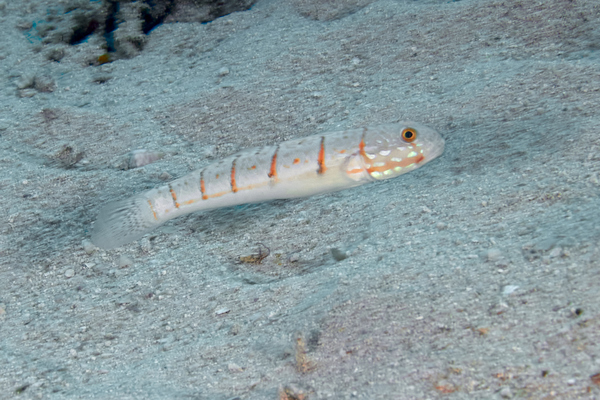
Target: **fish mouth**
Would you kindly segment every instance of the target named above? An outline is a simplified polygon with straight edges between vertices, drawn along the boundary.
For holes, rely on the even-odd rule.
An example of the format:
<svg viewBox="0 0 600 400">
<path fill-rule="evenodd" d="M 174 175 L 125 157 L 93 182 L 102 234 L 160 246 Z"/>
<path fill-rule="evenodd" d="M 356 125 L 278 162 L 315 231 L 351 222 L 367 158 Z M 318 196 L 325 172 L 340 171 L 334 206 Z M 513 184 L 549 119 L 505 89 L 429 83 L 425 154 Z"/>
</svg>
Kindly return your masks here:
<svg viewBox="0 0 600 400">
<path fill-rule="evenodd" d="M 428 144 L 425 145 L 424 160 L 419 164 L 424 164 L 428 162 L 433 160 L 443 154 L 445 147 L 445 141 L 439 133 L 433 129 L 429 128 L 426 133 L 426 139 L 423 140 Z"/>
<path fill-rule="evenodd" d="M 427 160 L 430 161 L 440 156 L 444 152 L 445 146 L 445 140 L 440 136 L 439 135 L 439 139 L 434 142 L 428 152 L 428 155 Z"/>
</svg>

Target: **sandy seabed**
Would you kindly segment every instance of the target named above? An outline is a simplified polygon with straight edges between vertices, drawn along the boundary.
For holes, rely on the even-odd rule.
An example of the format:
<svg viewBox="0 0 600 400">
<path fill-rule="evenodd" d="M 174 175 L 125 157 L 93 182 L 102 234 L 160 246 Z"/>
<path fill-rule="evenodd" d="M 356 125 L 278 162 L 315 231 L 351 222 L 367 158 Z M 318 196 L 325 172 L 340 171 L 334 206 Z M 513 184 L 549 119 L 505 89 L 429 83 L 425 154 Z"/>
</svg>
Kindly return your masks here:
<svg viewBox="0 0 600 400">
<path fill-rule="evenodd" d="M 33 1 L 0 2 L 0 280 L 0 399 L 471 399 L 475 398 L 600 399 L 600 2 L 589 0 L 370 1 L 260 0 L 249 10 L 228 15 L 209 23 L 166 23 L 155 27 L 127 57 L 102 64 L 105 38 L 98 32 L 77 45 L 44 40 L 36 36 L 48 15 L 65 14 L 67 2 Z M 90 228 L 101 205 L 156 186 L 244 148 L 275 143 L 321 132 L 399 121 L 412 119 L 437 128 L 447 141 L 444 155 L 427 166 L 399 178 L 321 196 L 220 209 L 176 219 L 138 242 L 108 252 L 89 245 Z M 164 153 L 163 159 L 139 168 L 125 168 L 128 152 L 138 149 Z M 239 262 L 257 254 L 262 245 L 271 252 L 260 264 Z"/>
</svg>

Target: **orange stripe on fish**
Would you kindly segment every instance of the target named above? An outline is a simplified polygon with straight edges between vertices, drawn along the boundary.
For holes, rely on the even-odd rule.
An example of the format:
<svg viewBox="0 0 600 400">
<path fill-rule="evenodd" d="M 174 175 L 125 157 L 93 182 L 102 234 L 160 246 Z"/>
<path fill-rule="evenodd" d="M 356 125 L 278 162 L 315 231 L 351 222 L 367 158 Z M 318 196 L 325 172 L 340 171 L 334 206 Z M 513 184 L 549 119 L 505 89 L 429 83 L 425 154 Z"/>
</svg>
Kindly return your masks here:
<svg viewBox="0 0 600 400">
<path fill-rule="evenodd" d="M 324 174 L 327 169 L 325 165 L 325 149 L 324 144 L 325 138 L 323 135 L 321 138 L 319 153 L 318 158 L 318 163 L 319 167 L 317 171 L 318 174 Z"/>
<path fill-rule="evenodd" d="M 169 190 L 171 194 L 173 201 L 174 204 L 176 208 L 179 208 L 180 206 L 178 202 L 177 201 L 177 196 L 173 188 L 169 185 Z"/>
<path fill-rule="evenodd" d="M 276 179 L 277 177 L 277 168 L 276 170 L 277 162 L 277 156 L 278 148 L 277 148 L 274 153 L 272 157 L 271 162 L 269 173 L 266 175 L 270 178 L 272 178 Z"/>
<path fill-rule="evenodd" d="M 205 182 L 203 177 L 204 173 L 204 171 L 203 169 L 200 175 L 200 182 L 201 198 L 204 200 L 208 199 L 207 194 L 206 196 Z"/>
<path fill-rule="evenodd" d="M 154 219 L 157 220 L 158 220 L 156 212 L 155 212 L 153 207 L 152 204 L 151 200 L 148 200 L 148 203 L 153 214 Z"/>
<path fill-rule="evenodd" d="M 236 187 L 235 170 L 235 165 L 236 161 L 235 159 L 232 163 L 231 174 L 231 189 L 234 193 L 238 191 L 238 188 Z"/>
</svg>

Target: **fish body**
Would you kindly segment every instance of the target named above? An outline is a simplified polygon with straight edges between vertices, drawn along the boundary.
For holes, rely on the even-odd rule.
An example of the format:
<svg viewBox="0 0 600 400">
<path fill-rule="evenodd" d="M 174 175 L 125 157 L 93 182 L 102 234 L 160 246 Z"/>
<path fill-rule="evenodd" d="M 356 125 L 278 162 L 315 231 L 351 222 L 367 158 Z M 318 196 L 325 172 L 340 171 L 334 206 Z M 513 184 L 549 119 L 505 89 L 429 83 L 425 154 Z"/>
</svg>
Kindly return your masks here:
<svg viewBox="0 0 600 400">
<path fill-rule="evenodd" d="M 121 201 L 110 203 L 101 210 L 93 228 L 92 241 L 98 247 L 111 249 L 135 240 L 169 220 L 193 212 L 248 203 L 307 196 L 350 188 L 374 181 L 392 178 L 416 169 L 442 154 L 445 140 L 434 130 L 419 123 L 401 122 L 371 127 L 326 133 L 283 142 L 278 145 L 245 150 L 208 165 L 167 184 Z"/>
</svg>

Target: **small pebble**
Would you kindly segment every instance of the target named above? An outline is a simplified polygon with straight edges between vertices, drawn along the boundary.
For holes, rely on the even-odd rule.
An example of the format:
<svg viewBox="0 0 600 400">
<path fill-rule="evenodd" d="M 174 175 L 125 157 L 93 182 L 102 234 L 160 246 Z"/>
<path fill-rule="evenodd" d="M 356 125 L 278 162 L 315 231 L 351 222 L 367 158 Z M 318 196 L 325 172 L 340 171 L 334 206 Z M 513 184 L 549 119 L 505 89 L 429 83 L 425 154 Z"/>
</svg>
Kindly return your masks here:
<svg viewBox="0 0 600 400">
<path fill-rule="evenodd" d="M 134 150 L 128 154 L 128 166 L 130 169 L 137 168 L 150 164 L 164 157 L 164 153 L 160 152 L 151 151 L 144 149 L 137 149 L 139 150 Z"/>
<path fill-rule="evenodd" d="M 516 285 L 508 285 L 504 287 L 503 290 L 502 294 L 505 296 L 511 295 L 513 293 L 520 287 Z"/>
<path fill-rule="evenodd" d="M 558 247 L 556 247 L 552 249 L 548 255 L 551 258 L 555 258 L 560 256 L 562 252 L 562 248 Z"/>
<path fill-rule="evenodd" d="M 70 268 L 66 270 L 64 274 L 66 278 L 72 278 L 75 274 L 75 270 Z"/>
<path fill-rule="evenodd" d="M 162 172 L 159 176 L 159 180 L 160 179 L 163 181 L 167 181 L 172 180 L 173 176 L 166 172 Z"/>
<path fill-rule="evenodd" d="M 545 252 L 551 250 L 556 245 L 557 241 L 557 239 L 552 237 L 547 239 L 541 240 L 537 243 L 534 246 L 537 251 L 540 251 Z"/>
<path fill-rule="evenodd" d="M 513 396 L 513 395 L 510 388 L 508 387 L 503 387 L 500 392 L 500 396 L 503 398 L 512 398 Z"/>
<path fill-rule="evenodd" d="M 216 150 L 217 150 L 216 146 L 212 145 L 207 145 L 199 150 L 199 155 L 204 158 L 213 157 L 216 155 Z"/>
<path fill-rule="evenodd" d="M 108 82 L 111 78 L 112 80 L 112 76 L 104 74 L 96 74 L 92 77 L 92 81 L 95 83 L 102 84 Z"/>
<path fill-rule="evenodd" d="M 502 255 L 502 253 L 499 249 L 495 248 L 492 248 L 487 251 L 486 258 L 489 261 L 496 261 L 500 259 Z"/>
<path fill-rule="evenodd" d="M 295 384 L 289 384 L 284 387 L 282 386 L 279 387 L 279 399 L 307 399 L 308 397 L 306 390 Z M 326 397 L 332 397 L 332 394 L 320 393 Z"/>
<path fill-rule="evenodd" d="M 36 76 L 34 80 L 34 87 L 37 91 L 42 92 L 49 93 L 54 91 L 56 87 L 56 85 L 54 81 L 51 77 L 42 75 L 40 76 Z"/>
<path fill-rule="evenodd" d="M 86 239 L 82 241 L 82 246 L 85 252 L 89 255 L 93 253 L 96 249 L 96 245 L 95 247 L 92 242 L 88 239 Z"/>
<path fill-rule="evenodd" d="M 336 248 L 332 248 L 330 251 L 332 256 L 333 257 L 335 261 L 341 261 L 347 258 L 348 256 L 346 253 Z"/>
<path fill-rule="evenodd" d="M 149 239 L 145 237 L 146 238 L 141 239 L 140 243 L 140 247 L 143 252 L 150 252 L 152 249 L 152 245 Z"/>
<path fill-rule="evenodd" d="M 241 330 L 241 326 L 239 324 L 235 324 L 230 328 L 229 333 L 229 334 L 233 335 L 237 335 L 239 334 Z"/>
<path fill-rule="evenodd" d="M 35 89 L 27 88 L 25 89 L 23 89 L 18 92 L 18 96 L 21 98 L 29 98 L 35 96 L 37 92 Z"/>
<path fill-rule="evenodd" d="M 584 310 L 581 308 L 571 308 L 570 311 L 572 315 L 573 316 L 577 317 L 583 314 Z"/>
<path fill-rule="evenodd" d="M 51 60 L 49 61 L 54 61 L 58 62 L 62 60 L 66 54 L 66 52 L 64 48 L 55 48 L 50 50 L 50 51 L 46 53 L 46 59 Z M 68 86 L 67 88 L 66 86 L 65 90 L 69 90 Z"/>
<path fill-rule="evenodd" d="M 220 315 L 225 314 L 230 312 L 231 311 L 227 308 L 222 308 L 215 311 L 216 315 Z"/>
<path fill-rule="evenodd" d="M 228 370 L 231 372 L 241 372 L 244 370 L 241 367 L 234 363 L 229 363 L 228 366 Z"/>
<path fill-rule="evenodd" d="M 27 20 L 23 21 L 21 21 L 17 22 L 15 26 L 19 29 L 24 30 L 28 30 L 32 28 L 33 24 L 31 21 Z"/>
<path fill-rule="evenodd" d="M 16 85 L 18 89 L 25 89 L 30 88 L 34 86 L 35 76 L 36 75 L 28 74 L 24 74 L 16 81 Z"/>
<path fill-rule="evenodd" d="M 120 255 L 119 260 L 119 267 L 122 268 L 128 267 L 133 265 L 133 261 L 128 257 L 124 255 Z"/>
<path fill-rule="evenodd" d="M 230 71 L 228 67 L 221 67 L 218 72 L 219 76 L 223 76 L 222 77 L 227 75 L 231 72 Z"/>
</svg>

